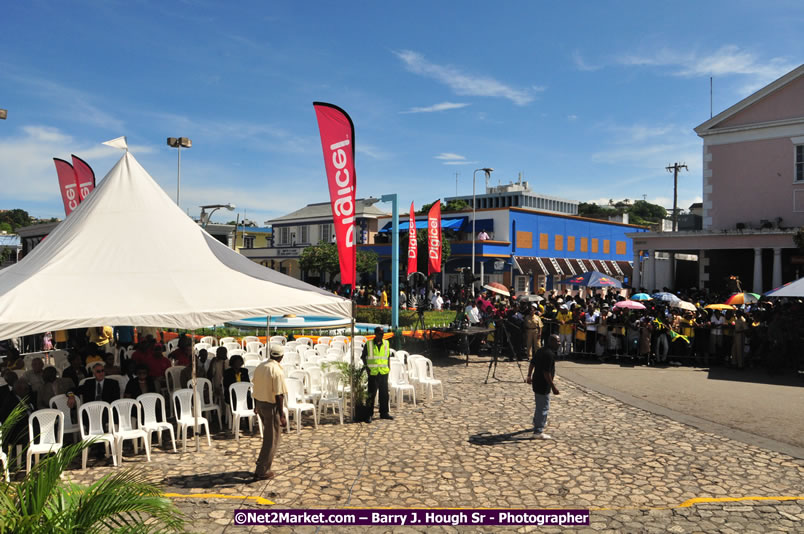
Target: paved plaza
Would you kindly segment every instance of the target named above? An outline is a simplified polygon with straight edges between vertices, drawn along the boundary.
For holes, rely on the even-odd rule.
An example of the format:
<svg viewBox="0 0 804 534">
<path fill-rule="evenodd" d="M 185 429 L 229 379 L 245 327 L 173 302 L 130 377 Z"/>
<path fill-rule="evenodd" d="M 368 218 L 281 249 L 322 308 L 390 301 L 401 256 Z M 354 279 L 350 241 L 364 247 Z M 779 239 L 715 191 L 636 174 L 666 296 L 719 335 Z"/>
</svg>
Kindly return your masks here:
<svg viewBox="0 0 804 534">
<path fill-rule="evenodd" d="M 527 363 L 500 362 L 495 379 L 484 385 L 488 360 L 473 357 L 468 368 L 459 359 L 436 360 L 435 375 L 443 381 L 446 397 L 391 409 L 396 420 L 340 426 L 332 415 L 324 416 L 317 431 L 308 417 L 300 434 L 284 435 L 274 467 L 276 479 L 252 484 L 250 479 L 260 442 L 259 436 L 243 435 L 239 442 L 224 434 L 214 435 L 211 450 L 202 439 L 202 452 L 173 453 L 155 449 L 149 464 L 142 455 L 125 457 L 124 466 L 145 468 L 152 481 L 160 483 L 191 520 L 191 532 L 264 532 L 270 527 L 234 527 L 233 510 L 240 508 L 401 507 L 591 509 L 591 525 L 576 530 L 541 526 L 538 531 L 641 532 L 804 532 L 804 460 L 712 433 L 624 403 L 561 377 L 556 382 L 562 394 L 553 398 L 547 430 L 555 440 L 534 440 L 529 430 L 533 405 L 532 392 L 520 373 L 527 373 Z M 530 532 L 537 526 L 485 527 L 306 527 L 271 527 L 272 532 L 342 532 L 489 531 Z M 116 468 L 100 465 L 68 472 L 75 481 L 90 482 Z"/>
</svg>

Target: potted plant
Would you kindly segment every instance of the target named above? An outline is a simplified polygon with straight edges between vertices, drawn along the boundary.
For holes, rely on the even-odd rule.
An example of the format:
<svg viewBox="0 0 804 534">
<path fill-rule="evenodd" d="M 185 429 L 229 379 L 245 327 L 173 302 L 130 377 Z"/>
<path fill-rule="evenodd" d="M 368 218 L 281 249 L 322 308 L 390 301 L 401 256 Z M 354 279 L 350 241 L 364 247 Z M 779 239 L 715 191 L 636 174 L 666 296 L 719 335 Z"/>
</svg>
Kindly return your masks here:
<svg viewBox="0 0 804 534">
<path fill-rule="evenodd" d="M 367 376 L 363 367 L 358 367 L 350 363 L 339 361 L 327 362 L 322 366 L 326 371 L 335 370 L 341 373 L 341 379 L 344 383 L 349 385 L 350 406 L 352 421 L 359 422 L 365 420 L 368 416 L 366 405 L 367 397 Z"/>
</svg>

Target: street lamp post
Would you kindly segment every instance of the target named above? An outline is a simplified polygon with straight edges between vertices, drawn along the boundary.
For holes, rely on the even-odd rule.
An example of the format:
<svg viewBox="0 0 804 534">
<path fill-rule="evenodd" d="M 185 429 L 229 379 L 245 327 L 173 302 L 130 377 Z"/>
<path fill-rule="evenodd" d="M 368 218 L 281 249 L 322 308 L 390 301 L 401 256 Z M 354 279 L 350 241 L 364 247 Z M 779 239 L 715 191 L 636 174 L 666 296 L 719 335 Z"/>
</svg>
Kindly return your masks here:
<svg viewBox="0 0 804 534">
<path fill-rule="evenodd" d="M 229 203 L 227 204 L 217 204 L 200 206 L 201 210 L 200 221 L 204 229 L 209 222 L 211 217 L 214 212 L 221 208 L 225 208 L 232 212 L 236 207 L 234 204 Z M 207 209 L 212 210 L 207 213 Z"/>
<path fill-rule="evenodd" d="M 475 271 L 475 246 L 476 234 L 475 230 L 476 194 L 476 173 L 481 170 L 485 173 L 487 181 L 494 169 L 492 168 L 481 168 L 475 170 L 473 174 L 473 198 L 472 213 L 473 217 L 472 226 L 472 242 L 471 263 L 472 261 L 471 269 L 473 281 L 472 282 L 472 288 L 475 287 L 474 279 Z M 473 293 L 474 295 L 474 288 Z"/>
<path fill-rule="evenodd" d="M 167 145 L 178 149 L 178 160 L 177 183 L 177 189 L 176 202 L 179 206 L 180 198 L 180 188 L 181 166 L 181 161 L 180 152 L 182 147 L 187 148 L 192 147 L 192 140 L 185 137 L 174 138 L 170 136 L 167 140 Z"/>
</svg>

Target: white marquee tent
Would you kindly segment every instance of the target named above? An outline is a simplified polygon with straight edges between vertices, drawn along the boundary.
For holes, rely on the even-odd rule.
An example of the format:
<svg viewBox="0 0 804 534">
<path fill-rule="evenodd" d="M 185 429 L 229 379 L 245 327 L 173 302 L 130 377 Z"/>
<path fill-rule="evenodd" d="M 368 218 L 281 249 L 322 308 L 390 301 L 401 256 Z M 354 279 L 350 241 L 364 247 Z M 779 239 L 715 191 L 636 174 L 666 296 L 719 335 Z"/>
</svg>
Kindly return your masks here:
<svg viewBox="0 0 804 534">
<path fill-rule="evenodd" d="M 126 325 L 183 328 L 192 329 L 253 316 L 279 316 L 292 313 L 351 317 L 350 301 L 255 263 L 230 249 L 212 237 L 181 211 L 130 153 L 126 153 L 98 186 L 63 223 L 19 263 L 0 271 L 0 340 L 53 330 L 107 325 Z"/>
<path fill-rule="evenodd" d="M 795 281 L 791 282 L 767 292 L 764 295 L 768 297 L 804 297 L 804 277 Z"/>
</svg>

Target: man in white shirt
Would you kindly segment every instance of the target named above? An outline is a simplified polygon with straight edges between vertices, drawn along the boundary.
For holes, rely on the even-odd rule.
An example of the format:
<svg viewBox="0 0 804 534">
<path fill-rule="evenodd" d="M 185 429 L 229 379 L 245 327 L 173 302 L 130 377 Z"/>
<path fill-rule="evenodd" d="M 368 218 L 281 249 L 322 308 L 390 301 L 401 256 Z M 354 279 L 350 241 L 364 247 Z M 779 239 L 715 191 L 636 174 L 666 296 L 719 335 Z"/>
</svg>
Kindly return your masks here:
<svg viewBox="0 0 804 534">
<path fill-rule="evenodd" d="M 439 311 L 442 310 L 443 303 L 443 299 L 439 291 L 435 291 L 435 292 L 432 298 L 431 302 L 433 310 Z"/>
<path fill-rule="evenodd" d="M 255 411 L 263 422 L 264 432 L 263 443 L 256 464 L 254 480 L 267 480 L 272 478 L 276 475 L 271 470 L 272 463 L 281 438 L 281 429 L 286 423 L 284 412 L 284 398 L 287 393 L 287 388 L 280 363 L 284 355 L 284 346 L 277 344 L 272 344 L 270 350 L 270 360 L 262 363 L 255 369 L 253 380 L 253 398 L 255 402 Z"/>
<path fill-rule="evenodd" d="M 585 315 L 586 333 L 586 352 L 595 353 L 597 326 L 598 321 L 599 323 L 600 313 L 596 308 L 594 302 L 590 301 Z"/>
<path fill-rule="evenodd" d="M 466 306 L 465 310 L 465 314 L 469 321 L 472 325 L 480 323 L 480 318 L 478 309 L 476 303 L 472 302 Z"/>
</svg>

